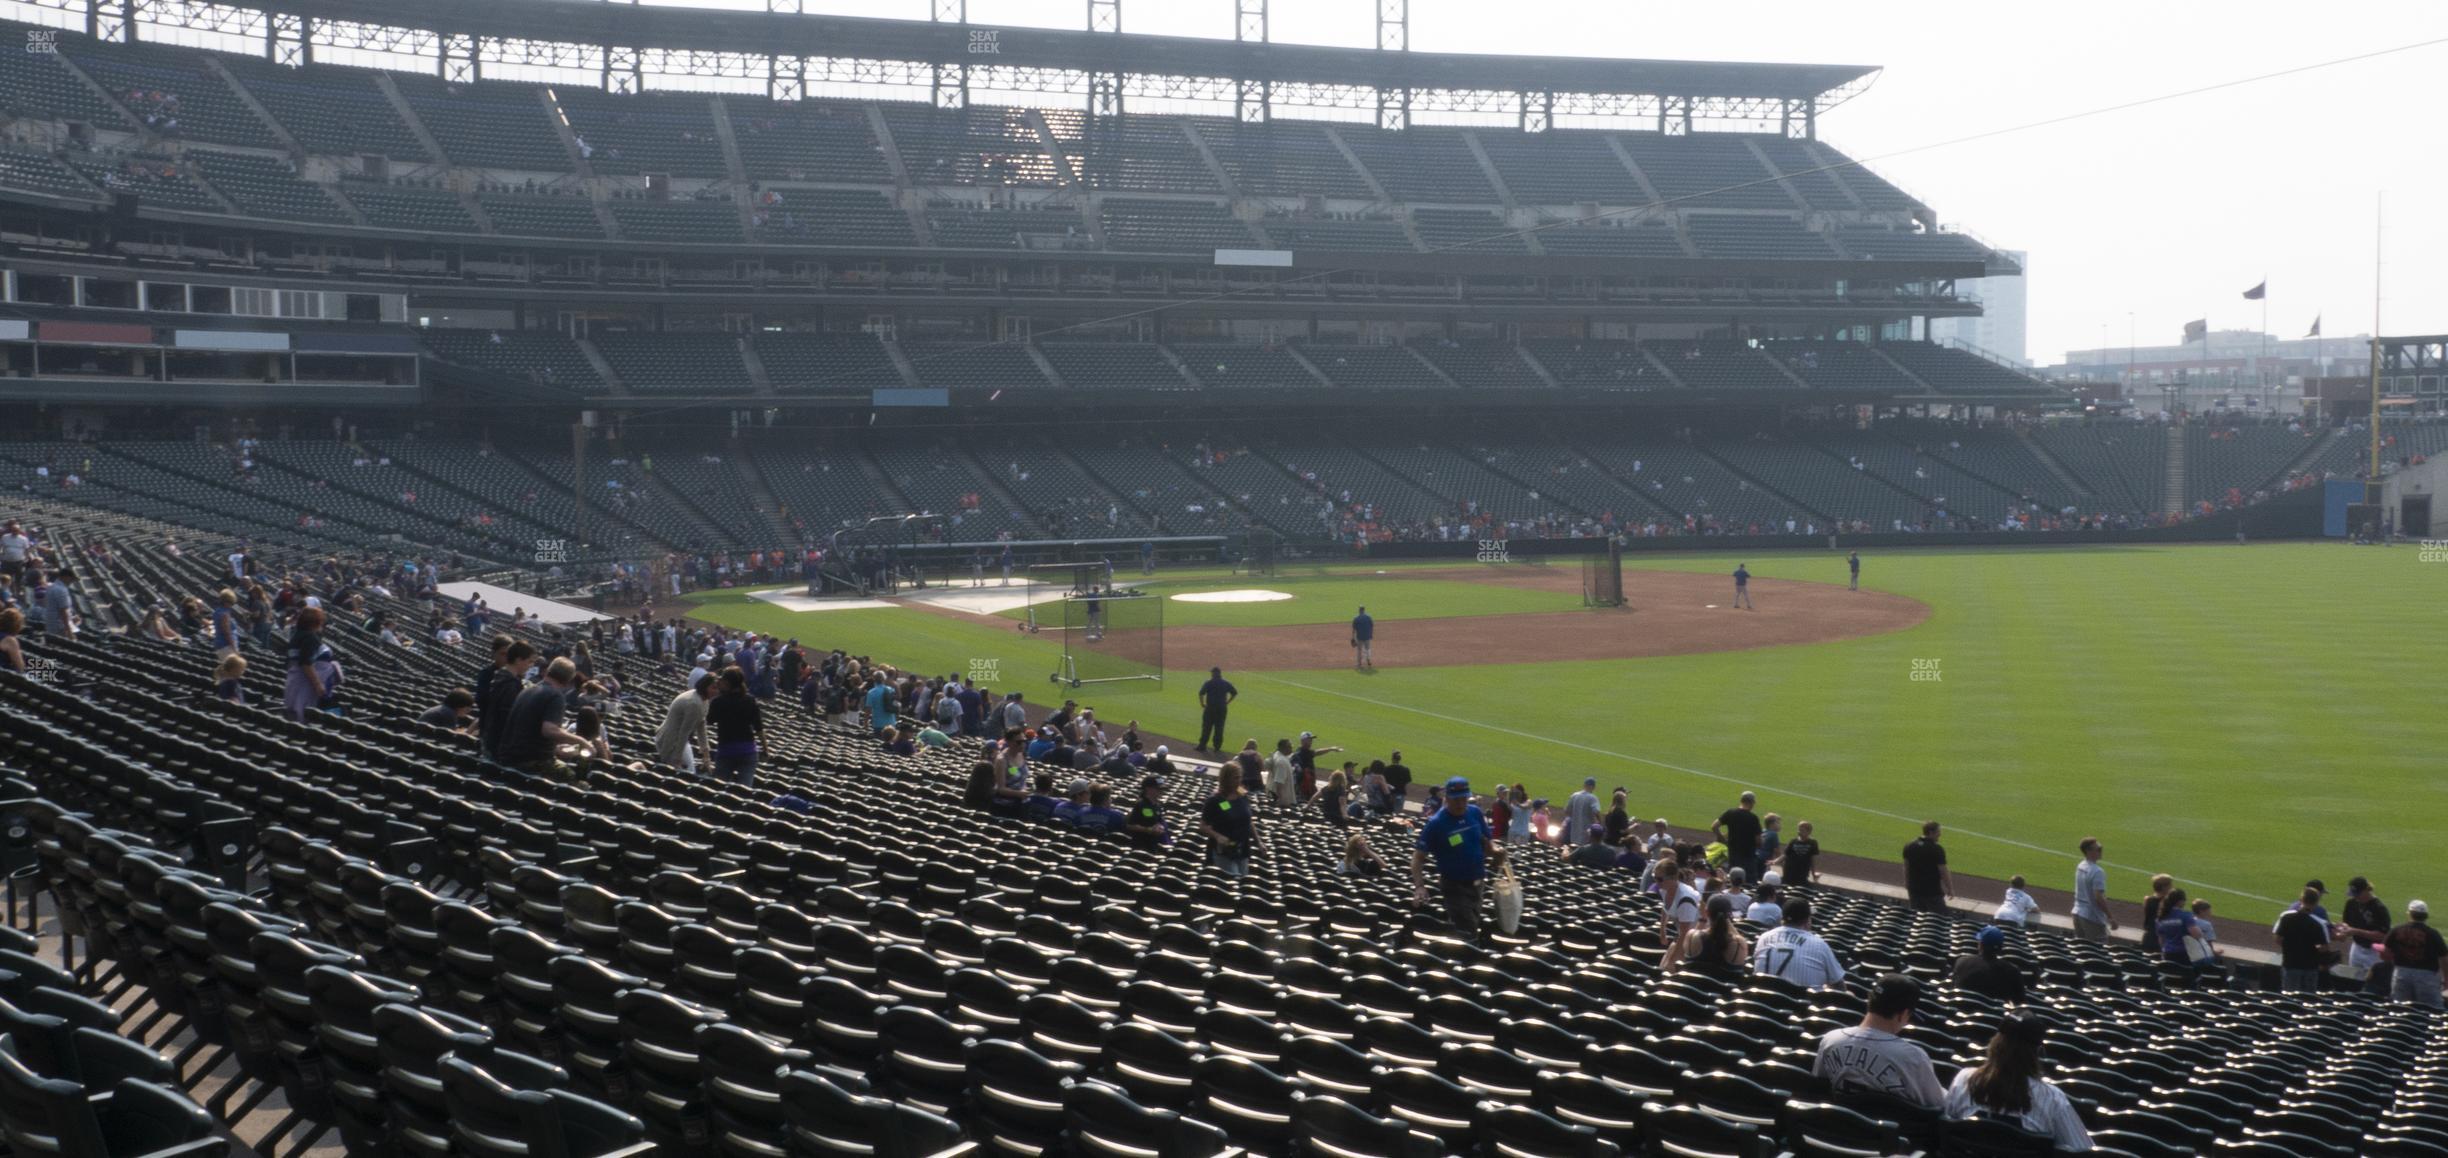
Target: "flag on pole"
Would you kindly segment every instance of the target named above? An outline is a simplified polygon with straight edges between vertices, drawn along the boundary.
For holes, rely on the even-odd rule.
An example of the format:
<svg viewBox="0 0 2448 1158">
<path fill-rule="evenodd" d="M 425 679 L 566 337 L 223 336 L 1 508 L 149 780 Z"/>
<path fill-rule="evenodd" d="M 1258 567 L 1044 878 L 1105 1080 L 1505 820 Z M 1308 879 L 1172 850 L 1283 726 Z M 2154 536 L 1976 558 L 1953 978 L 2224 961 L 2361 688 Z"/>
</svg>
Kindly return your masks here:
<svg viewBox="0 0 2448 1158">
<path fill-rule="evenodd" d="M 2309 332 L 2304 336 L 2308 339 L 2321 337 L 2322 321 L 2321 316 L 2317 315 L 2313 323 L 2312 322 Z"/>
<path fill-rule="evenodd" d="M 2255 286 L 2243 292 L 2243 299 L 2248 300 L 2263 300 L 2266 295 L 2266 279 Z"/>
<path fill-rule="evenodd" d="M 2206 341 L 2207 335 L 2207 323 L 2205 318 L 2185 323 L 2183 330 L 2183 342 L 2187 344 L 2198 341 Z"/>
</svg>

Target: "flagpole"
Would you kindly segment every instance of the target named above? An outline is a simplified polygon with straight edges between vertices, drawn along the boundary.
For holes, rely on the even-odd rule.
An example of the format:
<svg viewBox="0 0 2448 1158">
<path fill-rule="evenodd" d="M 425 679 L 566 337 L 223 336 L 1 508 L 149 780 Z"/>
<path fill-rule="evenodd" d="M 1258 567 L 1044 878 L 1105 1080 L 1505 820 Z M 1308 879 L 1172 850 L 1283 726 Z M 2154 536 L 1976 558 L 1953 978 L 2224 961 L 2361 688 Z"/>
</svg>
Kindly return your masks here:
<svg viewBox="0 0 2448 1158">
<path fill-rule="evenodd" d="M 2384 193 L 2376 194 L 2374 300 L 2374 317 L 2370 356 L 2370 431 L 2366 502 L 2376 506 L 2382 501 L 2380 476 L 2381 344 L 2382 336 L 2381 314 L 2382 308 L 2385 210 Z"/>
</svg>

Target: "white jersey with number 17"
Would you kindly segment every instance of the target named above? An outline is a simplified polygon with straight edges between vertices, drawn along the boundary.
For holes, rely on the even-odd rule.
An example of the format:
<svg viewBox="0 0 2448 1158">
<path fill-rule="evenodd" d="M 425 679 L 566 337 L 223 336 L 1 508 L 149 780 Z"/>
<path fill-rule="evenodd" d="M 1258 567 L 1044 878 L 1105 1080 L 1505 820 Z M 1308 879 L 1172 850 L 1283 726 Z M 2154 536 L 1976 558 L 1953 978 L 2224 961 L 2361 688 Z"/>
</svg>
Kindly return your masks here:
<svg viewBox="0 0 2448 1158">
<path fill-rule="evenodd" d="M 1794 926 L 1782 926 L 1760 935 L 1755 945 L 1753 961 L 1755 971 L 1776 976 L 1810 989 L 1834 985 L 1844 979 L 1845 971 L 1823 938 L 1807 929 Z"/>
</svg>

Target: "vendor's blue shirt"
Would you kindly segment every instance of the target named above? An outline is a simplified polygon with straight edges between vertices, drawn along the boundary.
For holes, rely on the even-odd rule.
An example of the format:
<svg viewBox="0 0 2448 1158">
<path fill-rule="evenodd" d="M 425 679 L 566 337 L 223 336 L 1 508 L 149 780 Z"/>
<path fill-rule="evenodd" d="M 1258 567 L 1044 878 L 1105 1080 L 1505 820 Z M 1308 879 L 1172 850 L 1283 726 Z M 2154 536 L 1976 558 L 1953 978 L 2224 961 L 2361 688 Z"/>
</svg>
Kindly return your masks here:
<svg viewBox="0 0 2448 1158">
<path fill-rule="evenodd" d="M 1458 815 L 1442 809 L 1421 826 L 1417 847 L 1435 861 L 1439 875 L 1447 879 L 1476 880 L 1484 878 L 1489 827 L 1485 815 L 1476 805 L 1471 805 Z"/>
</svg>

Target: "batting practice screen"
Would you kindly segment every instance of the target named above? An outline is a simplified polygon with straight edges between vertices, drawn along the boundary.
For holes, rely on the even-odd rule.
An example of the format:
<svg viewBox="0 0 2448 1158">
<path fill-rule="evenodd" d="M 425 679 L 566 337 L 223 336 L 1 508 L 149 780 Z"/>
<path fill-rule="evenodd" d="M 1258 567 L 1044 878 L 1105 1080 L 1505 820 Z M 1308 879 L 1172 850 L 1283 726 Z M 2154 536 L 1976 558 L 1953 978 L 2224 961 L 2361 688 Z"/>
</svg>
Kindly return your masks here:
<svg viewBox="0 0 2448 1158">
<path fill-rule="evenodd" d="M 1594 607 L 1619 607 L 1625 604 L 1622 581 L 1621 547 L 1610 542 L 1605 550 L 1583 556 L 1583 585 L 1584 605 Z"/>
<path fill-rule="evenodd" d="M 1070 686 L 1142 682 L 1153 688 L 1161 688 L 1164 663 L 1164 601 L 1160 596 L 1105 592 L 1061 599 L 1061 660 L 1054 681 Z"/>
</svg>

